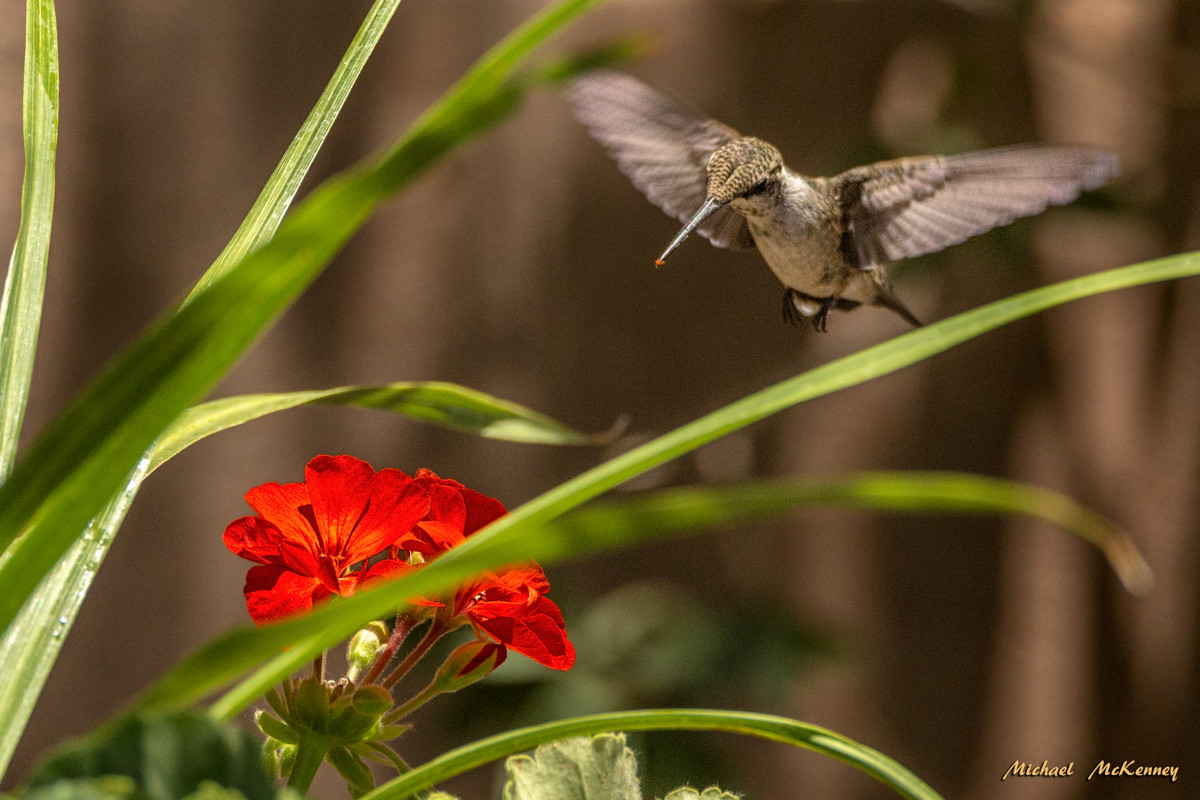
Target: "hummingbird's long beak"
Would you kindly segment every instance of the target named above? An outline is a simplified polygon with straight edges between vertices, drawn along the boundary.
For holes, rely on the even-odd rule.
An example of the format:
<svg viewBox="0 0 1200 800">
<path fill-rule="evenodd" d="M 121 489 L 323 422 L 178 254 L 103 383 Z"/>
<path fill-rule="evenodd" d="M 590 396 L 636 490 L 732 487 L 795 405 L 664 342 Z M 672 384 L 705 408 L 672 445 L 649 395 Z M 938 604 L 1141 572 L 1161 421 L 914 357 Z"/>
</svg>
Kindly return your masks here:
<svg viewBox="0 0 1200 800">
<path fill-rule="evenodd" d="M 724 204 L 709 196 L 701 207 L 674 239 L 662 254 L 655 262 L 656 266 L 662 266 L 667 258 L 694 230 Z"/>
</svg>

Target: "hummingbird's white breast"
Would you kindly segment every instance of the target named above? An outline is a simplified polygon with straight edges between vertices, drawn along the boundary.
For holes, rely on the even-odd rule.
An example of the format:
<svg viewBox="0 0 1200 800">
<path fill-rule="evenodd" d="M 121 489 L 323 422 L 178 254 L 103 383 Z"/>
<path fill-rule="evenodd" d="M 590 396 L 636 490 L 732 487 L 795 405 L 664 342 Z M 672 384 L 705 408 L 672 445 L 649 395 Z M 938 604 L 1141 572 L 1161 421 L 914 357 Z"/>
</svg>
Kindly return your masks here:
<svg viewBox="0 0 1200 800">
<path fill-rule="evenodd" d="M 770 268 L 785 286 L 816 297 L 844 294 L 850 275 L 841 250 L 842 227 L 839 210 L 831 194 L 820 190 L 822 186 L 784 167 L 778 189 L 732 200 L 730 206 L 745 217 L 757 247 Z"/>
</svg>

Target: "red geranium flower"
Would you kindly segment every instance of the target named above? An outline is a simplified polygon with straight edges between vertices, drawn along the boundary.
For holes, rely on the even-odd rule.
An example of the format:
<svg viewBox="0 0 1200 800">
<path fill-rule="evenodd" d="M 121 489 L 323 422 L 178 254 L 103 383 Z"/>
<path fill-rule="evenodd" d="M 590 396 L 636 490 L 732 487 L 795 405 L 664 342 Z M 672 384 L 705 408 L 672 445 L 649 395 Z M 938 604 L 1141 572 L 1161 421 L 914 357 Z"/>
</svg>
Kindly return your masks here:
<svg viewBox="0 0 1200 800">
<path fill-rule="evenodd" d="M 569 669 L 575 661 L 575 650 L 566 635 L 564 620 L 556 604 L 545 596 L 550 587 L 540 566 L 531 563 L 500 573 L 489 573 L 460 588 L 455 594 L 450 616 L 452 620 L 463 618 L 479 632 L 545 665 L 562 670 Z M 394 544 L 394 549 L 414 551 L 429 559 L 451 548 L 508 511 L 496 500 L 469 489 L 456 481 L 441 478 L 428 469 L 419 469 L 414 481 L 429 493 L 431 502 L 427 515 Z M 378 567 L 395 575 L 404 570 L 404 564 L 381 562 Z"/>
<path fill-rule="evenodd" d="M 259 624 L 303 613 L 334 594 L 349 596 L 362 582 L 376 578 L 376 570 L 365 567 L 351 573 L 350 568 L 387 549 L 425 517 L 431 505 L 429 493 L 401 471 L 387 468 L 376 473 L 369 464 L 354 457 L 321 455 L 311 460 L 305 468 L 305 483 L 268 483 L 250 490 L 244 497 L 258 515 L 243 517 L 230 524 L 223 535 L 226 546 L 237 555 L 261 564 L 248 571 L 244 592 L 251 617 Z"/>
</svg>

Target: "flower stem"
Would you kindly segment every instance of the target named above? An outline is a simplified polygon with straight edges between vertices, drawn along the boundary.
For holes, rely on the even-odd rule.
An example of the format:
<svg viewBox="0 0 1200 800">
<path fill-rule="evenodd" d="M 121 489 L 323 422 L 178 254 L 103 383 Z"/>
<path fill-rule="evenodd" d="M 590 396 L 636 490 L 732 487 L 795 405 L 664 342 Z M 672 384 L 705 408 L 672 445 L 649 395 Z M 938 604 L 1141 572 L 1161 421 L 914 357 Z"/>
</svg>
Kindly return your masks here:
<svg viewBox="0 0 1200 800">
<path fill-rule="evenodd" d="M 319 682 L 324 680 L 325 654 L 323 650 L 319 655 L 314 658 L 312 668 L 314 678 Z"/>
<path fill-rule="evenodd" d="M 310 786 L 329 749 L 330 742 L 323 737 L 316 737 L 309 735 L 304 735 L 297 746 L 297 754 L 288 781 L 288 786 L 294 788 L 303 795 L 307 793 Z"/>
<path fill-rule="evenodd" d="M 403 718 L 443 691 L 435 679 L 420 692 L 386 715 L 383 720 L 384 725 L 391 725 Z"/>
<path fill-rule="evenodd" d="M 382 685 L 386 688 L 390 689 L 411 670 L 414 665 L 423 657 L 438 639 L 450 630 L 443 625 L 441 618 L 435 618 L 426 634 L 422 639 L 394 670 L 385 679 Z"/>
<path fill-rule="evenodd" d="M 403 612 L 397 615 L 396 624 L 387 644 L 380 652 L 371 668 L 362 680 L 361 685 L 366 686 L 376 681 L 387 666 L 399 648 L 416 625 L 418 620 Z"/>
</svg>

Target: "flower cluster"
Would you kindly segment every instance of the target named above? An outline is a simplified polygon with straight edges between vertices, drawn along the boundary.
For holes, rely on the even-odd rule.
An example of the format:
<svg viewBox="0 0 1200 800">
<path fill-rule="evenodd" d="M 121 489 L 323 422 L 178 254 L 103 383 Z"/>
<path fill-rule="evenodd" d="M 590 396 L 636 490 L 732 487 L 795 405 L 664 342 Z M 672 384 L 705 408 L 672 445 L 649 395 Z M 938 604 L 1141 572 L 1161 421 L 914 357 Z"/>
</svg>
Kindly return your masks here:
<svg viewBox="0 0 1200 800">
<path fill-rule="evenodd" d="M 421 468 L 413 478 L 396 469 L 374 470 L 369 464 L 354 457 L 321 455 L 307 464 L 304 483 L 268 483 L 250 490 L 244 497 L 256 513 L 234 521 L 225 530 L 224 543 L 235 554 L 259 564 L 249 570 L 244 590 L 250 615 L 260 625 L 307 612 L 334 595 L 347 596 L 371 582 L 393 579 L 463 542 L 465 538 L 508 512 L 500 502 Z M 555 669 L 570 669 L 576 657 L 558 607 L 545 596 L 550 587 L 539 565 L 531 564 L 482 576 L 459 588 L 451 597 L 413 599 L 416 606 L 446 629 L 468 624 L 478 633 Z"/>
</svg>

